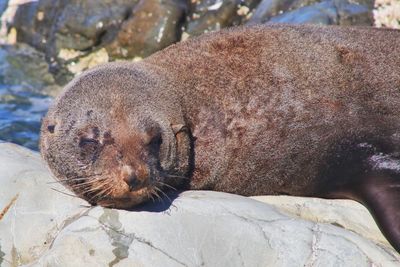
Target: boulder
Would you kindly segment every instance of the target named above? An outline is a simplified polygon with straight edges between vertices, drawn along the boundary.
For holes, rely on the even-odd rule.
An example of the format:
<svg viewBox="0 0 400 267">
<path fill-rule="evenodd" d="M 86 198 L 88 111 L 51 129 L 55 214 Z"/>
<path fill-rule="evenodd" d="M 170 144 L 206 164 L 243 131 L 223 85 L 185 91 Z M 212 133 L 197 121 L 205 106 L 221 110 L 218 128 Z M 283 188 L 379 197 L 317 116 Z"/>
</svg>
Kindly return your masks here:
<svg viewBox="0 0 400 267">
<path fill-rule="evenodd" d="M 133 7 L 137 4 L 137 0 L 56 0 L 40 0 L 38 1 L 30 1 L 19 5 L 12 19 L 11 27 L 15 28 L 17 33 L 17 41 L 26 43 L 45 53 L 46 59 L 49 64 L 51 72 L 58 77 L 65 80 L 63 76 L 69 73 L 65 74 L 64 64 L 69 63 L 58 56 L 61 50 L 66 49 L 74 50 L 82 52 L 75 55 L 80 56 L 85 56 L 89 53 L 111 42 L 117 34 L 123 21 L 128 18 Z M 78 58 L 69 60 L 77 60 Z M 65 82 L 61 80 L 60 83 Z"/>
<path fill-rule="evenodd" d="M 114 58 L 126 58 L 145 57 L 180 40 L 181 28 L 181 22 L 184 16 L 187 5 L 180 0 L 167 0 L 163 1 L 155 0 L 141 0 L 135 7 L 129 15 L 128 19 L 124 21 L 116 37 L 111 44 L 106 47 L 109 54 Z"/>
<path fill-rule="evenodd" d="M 8 0 L 0 0 L 0 18 L 2 14 L 5 10 L 7 6 L 8 2 Z"/>
<path fill-rule="evenodd" d="M 262 200 L 273 204 L 268 204 L 250 198 L 218 192 L 202 191 L 190 191 L 170 195 L 171 200 L 147 204 L 131 211 L 108 209 L 100 207 L 89 207 L 85 201 L 75 197 L 53 179 L 38 153 L 9 143 L 0 143 L 0 266 L 77 266 L 83 263 L 88 266 L 275 266 L 399 266 L 400 256 L 381 238 L 369 238 L 362 233 L 346 229 L 349 223 L 367 225 L 379 235 L 369 214 L 361 207 L 353 202 L 348 203 L 351 215 L 339 205 L 335 208 L 335 201 L 328 202 L 333 214 L 328 220 L 322 219 L 327 213 L 315 213 L 307 220 L 301 219 L 304 210 L 322 211 L 327 204 L 324 200 L 297 198 L 302 205 L 292 205 L 293 198 L 271 197 Z"/>
<path fill-rule="evenodd" d="M 267 22 L 280 23 L 289 23 L 298 24 L 307 23 L 329 25 L 367 25 L 371 26 L 373 23 L 372 9 L 373 10 L 373 0 L 358 0 L 354 1 L 346 0 L 326 0 L 322 1 L 312 0 L 287 0 L 283 1 L 269 0 L 263 0 L 255 10 L 253 15 L 248 23 L 263 23 Z"/>
<path fill-rule="evenodd" d="M 293 5 L 296 0 L 262 0 L 253 12 L 253 13 L 250 20 L 249 19 L 249 23 L 263 23 L 267 21 L 272 17 L 280 14 L 287 10 Z"/>
<path fill-rule="evenodd" d="M 66 1 L 40 0 L 20 5 L 14 17 L 12 26 L 16 28 L 18 33 L 18 40 L 29 44 L 42 51 L 46 51 L 49 57 L 55 56 L 61 48 L 69 49 L 82 50 L 90 49 L 103 41 L 103 39 L 112 38 L 108 35 L 114 35 L 116 30 L 129 14 L 131 9 L 138 1 L 126 0 L 74 0 Z"/>
<path fill-rule="evenodd" d="M 375 25 L 377 27 L 382 27 L 395 28 L 400 29 L 400 1 L 396 0 L 376 0 L 375 3 L 375 10 L 373 11 L 374 15 Z"/>
<path fill-rule="evenodd" d="M 308 198 L 288 196 L 254 196 L 252 198 L 263 202 L 273 206 L 286 214 L 307 220 L 320 223 L 331 224 L 354 232 L 375 242 L 385 244 L 389 246 L 388 242 L 382 234 L 368 210 L 362 205 L 354 201 L 342 199 L 331 200 L 314 198 Z"/>
<path fill-rule="evenodd" d="M 246 21 L 250 11 L 256 7 L 260 0 L 213 0 L 211 1 L 191 1 L 190 9 L 185 26 L 185 33 L 191 36 L 196 36 L 205 32 L 214 31 L 230 26 L 241 24 Z"/>
<path fill-rule="evenodd" d="M 316 24 L 325 25 L 338 24 L 338 16 L 336 8 L 333 2 L 329 1 L 319 3 L 309 6 L 305 6 L 298 9 L 281 14 L 271 18 L 268 22 L 277 23 L 306 24 L 304 23 L 311 24 Z"/>
<path fill-rule="evenodd" d="M 373 15 L 374 1 L 370 0 L 359 0 L 355 1 L 345 0 L 333 0 L 335 5 L 337 9 L 339 21 L 339 25 L 347 26 L 351 25 L 372 26 L 373 24 Z"/>
<path fill-rule="evenodd" d="M 30 263 L 39 258 L 50 246 L 54 238 L 63 226 L 86 209 L 79 206 L 82 205 L 88 205 L 82 200 L 75 197 L 70 197 L 59 192 L 66 191 L 58 183 L 48 184 L 54 182 L 39 154 L 28 149 L 9 143 L 0 143 L 0 248 L 0 266 L 18 266 Z"/>
</svg>

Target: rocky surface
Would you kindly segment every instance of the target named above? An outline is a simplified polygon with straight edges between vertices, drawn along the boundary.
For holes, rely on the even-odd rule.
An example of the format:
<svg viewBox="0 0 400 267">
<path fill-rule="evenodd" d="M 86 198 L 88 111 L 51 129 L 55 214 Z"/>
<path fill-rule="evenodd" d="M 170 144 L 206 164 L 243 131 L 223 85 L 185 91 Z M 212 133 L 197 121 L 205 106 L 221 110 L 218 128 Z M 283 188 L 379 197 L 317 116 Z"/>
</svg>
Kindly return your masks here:
<svg viewBox="0 0 400 267">
<path fill-rule="evenodd" d="M 45 93 L 49 95 L 55 96 L 61 91 L 61 87 L 57 85 L 55 79 L 48 71 L 48 66 L 45 60 L 44 54 L 23 43 L 19 43 L 12 46 L 8 45 L 0 46 L 0 77 L 1 81 L 0 84 L 5 84 L 17 86 L 23 86 L 30 89 L 30 91 L 38 93 Z"/>
<path fill-rule="evenodd" d="M 51 189 L 65 191 L 59 184 L 47 184 L 54 181 L 41 160 L 40 155 L 29 150 L 9 143 L 0 143 L 0 254 L 0 266 L 17 266 L 29 263 L 36 259 L 48 249 L 53 239 L 68 220 L 85 209 L 78 206 L 82 204 L 86 202 L 77 198 L 69 197 Z"/>
<path fill-rule="evenodd" d="M 243 0 L 225 1 L 221 0 L 201 1 L 196 0 L 191 2 L 184 29 L 186 34 L 190 36 L 196 36 L 205 32 L 214 31 L 230 26 L 242 24 L 251 16 L 250 11 L 254 9 L 261 0 Z"/>
<path fill-rule="evenodd" d="M 355 1 L 351 0 L 328 0 L 320 1 L 310 0 L 306 1 L 290 0 L 281 1 L 271 0 L 263 0 L 255 11 L 250 21 L 252 23 L 264 23 L 268 22 L 277 23 L 291 23 L 296 24 L 307 23 L 327 25 L 360 25 L 371 26 L 373 23 L 373 16 L 372 11 L 374 2 L 371 0 L 359 0 Z"/>
<path fill-rule="evenodd" d="M 3 13 L 7 6 L 8 2 L 8 0 L 0 0 L 0 15 Z"/>
<path fill-rule="evenodd" d="M 17 30 L 17 41 L 26 43 L 45 53 L 51 71 L 56 77 L 61 76 L 65 62 L 58 56 L 61 49 L 71 49 L 80 51 L 85 55 L 103 46 L 114 39 L 122 23 L 130 13 L 131 9 L 138 1 L 126 0 L 76 0 L 66 1 L 40 0 L 19 5 L 10 25 Z"/>
<path fill-rule="evenodd" d="M 384 27 L 395 28 L 400 29 L 400 1 L 396 0 L 376 0 L 375 3 L 375 8 L 373 12 L 374 14 L 374 25 L 378 27 Z"/>
<path fill-rule="evenodd" d="M 127 20 L 123 22 L 115 40 L 109 45 L 107 45 L 107 50 L 112 58 L 126 58 L 145 57 L 174 43 L 179 40 L 181 31 L 180 27 L 180 23 L 183 19 L 186 6 L 183 1 L 173 0 L 167 0 L 163 1 L 155 0 L 142 0 L 134 7 Z"/>
<path fill-rule="evenodd" d="M 389 244 L 378 228 L 368 210 L 363 205 L 351 200 L 323 200 L 316 198 L 306 198 L 286 196 L 255 196 L 251 198 L 264 202 L 277 208 L 281 211 L 289 215 L 316 222 L 331 224 L 347 229 L 376 242 L 389 245 Z"/>
<path fill-rule="evenodd" d="M 149 204 L 133 211 L 114 210 L 97 207 L 87 207 L 83 200 L 68 195 L 66 190 L 54 181 L 37 153 L 9 143 L 0 143 L 0 266 L 77 266 L 85 262 L 85 266 L 261 266 L 399 266 L 400 256 L 382 239 L 370 216 L 363 207 L 348 201 L 345 211 L 341 202 L 308 199 L 279 197 L 257 198 L 272 205 L 244 197 L 216 192 L 200 191 L 188 191 L 174 197 L 171 206 L 167 199 L 162 203 Z M 352 224 L 372 229 L 368 237 L 359 231 L 345 229 Z M 311 219 L 305 220 L 298 217 Z"/>
</svg>

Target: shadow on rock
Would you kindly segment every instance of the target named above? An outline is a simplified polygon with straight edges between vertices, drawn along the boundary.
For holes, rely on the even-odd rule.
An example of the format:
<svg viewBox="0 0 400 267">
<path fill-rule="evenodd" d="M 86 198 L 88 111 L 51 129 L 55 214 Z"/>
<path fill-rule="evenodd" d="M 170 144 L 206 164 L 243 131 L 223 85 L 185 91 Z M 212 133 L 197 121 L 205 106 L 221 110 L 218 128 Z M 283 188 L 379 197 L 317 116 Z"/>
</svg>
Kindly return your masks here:
<svg viewBox="0 0 400 267">
<path fill-rule="evenodd" d="M 167 191 L 167 196 L 163 196 L 161 199 L 157 199 L 153 202 L 150 201 L 137 206 L 127 210 L 129 211 L 134 211 L 139 212 L 143 211 L 148 212 L 164 212 L 168 211 L 171 207 L 175 207 L 173 203 L 175 199 L 177 199 L 182 191 L 169 191 L 168 193 Z"/>
</svg>

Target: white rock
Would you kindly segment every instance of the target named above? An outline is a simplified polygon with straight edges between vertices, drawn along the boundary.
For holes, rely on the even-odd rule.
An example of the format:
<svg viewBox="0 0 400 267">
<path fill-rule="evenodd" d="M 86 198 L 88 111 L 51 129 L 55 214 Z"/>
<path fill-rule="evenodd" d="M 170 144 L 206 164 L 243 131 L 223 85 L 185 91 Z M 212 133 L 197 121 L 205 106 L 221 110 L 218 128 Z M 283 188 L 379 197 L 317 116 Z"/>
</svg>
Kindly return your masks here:
<svg viewBox="0 0 400 267">
<path fill-rule="evenodd" d="M 278 211 L 271 205 L 249 198 L 216 192 L 200 191 L 186 191 L 173 200 L 173 204 L 164 210 L 162 204 L 150 204 L 146 207 L 136 211 L 128 211 L 99 208 L 84 208 L 80 206 L 84 201 L 61 194 L 49 188 L 57 186 L 58 190 L 66 191 L 57 184 L 51 185 L 45 183 L 52 179 L 37 153 L 12 145 L 2 143 L 0 147 L 0 212 L 18 192 L 18 198 L 0 221 L 0 266 L 14 266 L 24 264 L 32 266 L 399 266 L 400 257 L 390 246 L 376 239 L 369 239 L 362 235 L 321 221 L 317 214 L 311 216 L 315 222 L 293 217 Z M 306 208 L 312 210 L 313 204 L 307 202 Z"/>
<path fill-rule="evenodd" d="M 0 266 L 15 266 L 31 262 L 39 257 L 43 252 L 47 250 L 54 237 L 66 222 L 75 215 L 80 213 L 84 209 L 79 207 L 80 204 L 88 205 L 82 200 L 62 194 L 51 189 L 52 188 L 62 191 L 66 191 L 63 187 L 58 184 L 47 184 L 55 182 L 43 163 L 39 154 L 22 147 L 13 144 L 5 143 L 0 143 L 0 214 L 12 200 L 16 197 L 15 201 L 0 220 Z"/>
<path fill-rule="evenodd" d="M 289 196 L 254 196 L 252 198 L 274 206 L 283 212 L 289 215 L 316 222 L 336 225 L 352 231 L 377 242 L 390 246 L 387 240 L 382 234 L 368 210 L 362 205 L 357 202 L 350 200 L 332 200 L 313 198 L 305 198 Z"/>
</svg>

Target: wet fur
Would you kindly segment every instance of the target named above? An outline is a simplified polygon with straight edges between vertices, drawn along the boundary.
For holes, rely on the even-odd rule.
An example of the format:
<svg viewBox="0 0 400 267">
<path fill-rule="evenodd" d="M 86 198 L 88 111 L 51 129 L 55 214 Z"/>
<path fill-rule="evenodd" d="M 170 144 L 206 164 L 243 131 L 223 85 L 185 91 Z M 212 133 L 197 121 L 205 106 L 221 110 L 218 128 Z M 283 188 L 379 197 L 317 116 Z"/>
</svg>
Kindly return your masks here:
<svg viewBox="0 0 400 267">
<path fill-rule="evenodd" d="M 175 187 L 190 189 L 209 189 L 245 195 L 281 194 L 334 198 L 350 198 L 361 202 L 369 208 L 386 236 L 396 250 L 400 252 L 400 169 L 388 168 L 388 163 L 400 164 L 400 31 L 381 29 L 272 25 L 243 27 L 210 34 L 171 46 L 139 63 L 117 63 L 106 65 L 87 72 L 74 80 L 51 108 L 42 128 L 42 153 L 57 177 L 68 175 L 76 161 L 70 157 L 76 149 L 70 147 L 76 143 L 68 132 L 87 127 L 88 121 L 82 119 L 89 110 L 97 117 L 93 122 L 100 130 L 100 134 L 109 131 L 114 141 L 119 144 L 133 133 L 154 138 L 156 132 L 163 133 L 160 155 L 160 168 L 171 175 L 186 176 L 191 179 L 165 181 Z M 49 126 L 56 125 L 54 135 L 60 135 L 56 142 L 47 140 Z M 139 142 L 124 145 L 122 150 L 141 150 L 144 146 Z M 171 125 L 183 125 L 187 128 L 180 135 L 171 130 Z M 57 157 L 61 153 L 66 153 L 66 157 Z M 376 160 L 380 154 L 382 163 Z"/>
</svg>

